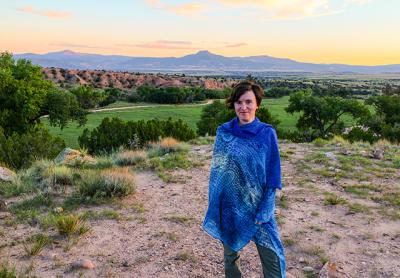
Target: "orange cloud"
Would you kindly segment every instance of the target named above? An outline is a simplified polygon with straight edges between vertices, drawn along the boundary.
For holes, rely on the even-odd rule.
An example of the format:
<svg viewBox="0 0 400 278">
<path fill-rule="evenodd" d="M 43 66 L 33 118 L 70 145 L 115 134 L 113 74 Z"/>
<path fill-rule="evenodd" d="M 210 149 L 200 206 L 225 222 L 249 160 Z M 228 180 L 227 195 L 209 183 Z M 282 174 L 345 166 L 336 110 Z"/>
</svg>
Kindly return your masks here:
<svg viewBox="0 0 400 278">
<path fill-rule="evenodd" d="M 15 9 L 21 12 L 33 14 L 50 18 L 66 18 L 71 16 L 71 13 L 63 11 L 45 10 L 38 10 L 36 9 L 32 6 L 25 6 Z"/>
<path fill-rule="evenodd" d="M 151 6 L 155 8 L 165 10 L 178 15 L 191 15 L 196 14 L 204 10 L 205 6 L 202 4 L 191 2 L 178 5 L 167 4 L 162 2 L 159 0 L 146 0 L 147 3 Z"/>
</svg>

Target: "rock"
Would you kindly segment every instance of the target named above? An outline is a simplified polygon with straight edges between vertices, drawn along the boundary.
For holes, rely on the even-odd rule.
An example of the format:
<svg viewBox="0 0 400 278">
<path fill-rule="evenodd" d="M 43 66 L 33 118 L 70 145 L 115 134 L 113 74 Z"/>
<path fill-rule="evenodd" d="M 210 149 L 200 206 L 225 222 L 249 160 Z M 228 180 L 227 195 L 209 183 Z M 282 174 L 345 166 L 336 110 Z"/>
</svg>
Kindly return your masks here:
<svg viewBox="0 0 400 278">
<path fill-rule="evenodd" d="M 11 180 L 12 182 L 16 175 L 12 170 L 11 170 L 5 167 L 1 166 L 0 167 L 0 181 L 10 182 Z"/>
<path fill-rule="evenodd" d="M 0 219 L 5 219 L 11 217 L 11 213 L 7 212 L 0 212 Z"/>
<path fill-rule="evenodd" d="M 299 263 L 304 263 L 305 261 L 304 257 L 300 257 L 298 260 Z"/>
<path fill-rule="evenodd" d="M 65 148 L 64 150 L 60 152 L 56 158 L 55 157 L 54 162 L 57 164 L 65 165 L 86 164 L 93 164 L 97 163 L 96 159 L 89 155 L 87 155 L 77 150 L 76 150 L 69 148 Z"/>
<path fill-rule="evenodd" d="M 336 264 L 331 262 L 326 262 L 323 267 L 320 271 L 319 274 L 319 278 L 337 278 L 342 277 L 337 270 L 337 268 Z"/>
<path fill-rule="evenodd" d="M 308 273 L 313 272 L 314 272 L 314 271 L 313 267 L 309 266 L 306 266 L 302 268 L 303 271 Z"/>
<path fill-rule="evenodd" d="M 61 213 L 65 210 L 61 207 L 57 207 L 52 210 L 56 213 Z"/>
<path fill-rule="evenodd" d="M 383 153 L 384 155 L 384 151 L 380 149 L 377 149 L 373 150 L 373 151 L 371 156 L 375 159 L 383 160 L 382 159 L 384 158 Z"/>
<path fill-rule="evenodd" d="M 332 152 L 328 152 L 324 153 L 326 157 L 332 160 L 336 161 L 337 159 L 336 155 Z"/>
<path fill-rule="evenodd" d="M 95 266 L 92 261 L 91 261 L 87 259 L 81 259 L 73 263 L 73 268 L 77 268 L 90 269 L 94 269 L 95 267 Z"/>
<path fill-rule="evenodd" d="M 4 200 L 0 199 L 0 211 L 4 211 L 7 210 L 7 202 Z"/>
<path fill-rule="evenodd" d="M 344 155 L 351 155 L 352 154 L 351 151 L 350 151 L 346 149 L 345 149 L 340 152 Z"/>
</svg>

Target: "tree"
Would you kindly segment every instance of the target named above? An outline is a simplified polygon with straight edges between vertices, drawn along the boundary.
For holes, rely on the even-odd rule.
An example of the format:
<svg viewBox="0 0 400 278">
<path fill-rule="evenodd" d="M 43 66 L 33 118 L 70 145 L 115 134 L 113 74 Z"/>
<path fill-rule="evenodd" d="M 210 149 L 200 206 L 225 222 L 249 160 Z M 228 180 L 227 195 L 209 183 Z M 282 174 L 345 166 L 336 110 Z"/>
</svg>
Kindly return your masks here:
<svg viewBox="0 0 400 278">
<path fill-rule="evenodd" d="M 366 119 L 364 124 L 382 137 L 395 142 L 400 142 L 400 95 L 384 95 L 382 96 L 377 96 L 369 98 L 366 103 L 373 105 L 375 108 L 376 114 Z"/>
<path fill-rule="evenodd" d="M 81 125 L 85 123 L 87 114 L 77 101 L 76 97 L 55 87 L 52 82 L 43 79 L 43 75 L 39 66 L 34 66 L 30 61 L 22 59 L 15 61 L 10 53 L 5 52 L 0 54 L 0 149 L 0 161 L 14 168 L 27 167 L 35 158 L 49 158 L 57 154 L 65 145 L 62 139 L 51 136 L 45 128 L 40 124 L 40 118 L 45 115 L 49 116 L 50 125 L 63 127 L 70 121 L 74 120 L 78 121 Z"/>
<path fill-rule="evenodd" d="M 82 86 L 78 86 L 70 90 L 71 93 L 75 95 L 81 107 L 88 109 L 98 107 L 101 102 L 105 101 L 107 97 L 103 91 L 96 90 L 92 87 L 90 86 L 84 85 Z"/>
<path fill-rule="evenodd" d="M 51 124 L 63 127 L 71 120 L 77 120 L 80 124 L 84 124 L 86 120 L 86 113 L 71 96 L 57 89 L 51 81 L 44 80 L 40 67 L 32 65 L 30 61 L 22 59 L 15 62 L 10 53 L 5 52 L 0 54 L 0 126 L 3 128 L 4 136 L 10 136 L 15 132 L 19 134 L 23 134 L 40 123 L 40 118 L 45 115 L 49 115 Z M 64 103 L 61 106 L 60 102 Z"/>
<path fill-rule="evenodd" d="M 302 113 L 296 125 L 297 128 L 302 132 L 308 134 L 308 140 L 312 140 L 319 137 L 326 138 L 334 134 L 341 134 L 344 128 L 344 124 L 341 117 L 346 114 L 351 116 L 355 119 L 360 119 L 369 115 L 369 111 L 365 105 L 357 100 L 331 96 L 321 97 L 314 96 L 310 90 L 306 91 L 301 91 L 291 95 L 289 101 L 289 105 L 285 110 L 289 113 L 301 112 Z"/>
</svg>

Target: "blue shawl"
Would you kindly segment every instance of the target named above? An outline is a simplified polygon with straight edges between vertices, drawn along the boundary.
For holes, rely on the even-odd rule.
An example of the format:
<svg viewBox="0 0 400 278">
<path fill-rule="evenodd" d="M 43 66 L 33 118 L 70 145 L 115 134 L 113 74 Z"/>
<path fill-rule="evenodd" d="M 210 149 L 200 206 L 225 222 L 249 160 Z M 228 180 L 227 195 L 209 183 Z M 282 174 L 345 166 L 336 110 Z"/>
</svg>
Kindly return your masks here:
<svg viewBox="0 0 400 278">
<path fill-rule="evenodd" d="M 203 224 L 204 230 L 214 237 L 220 240 L 234 250 L 239 251 L 251 240 L 263 246 L 268 247 L 275 251 L 280 259 L 283 278 L 285 266 L 284 250 L 280 240 L 274 215 L 275 207 L 275 189 L 282 189 L 280 159 L 276 132 L 271 125 L 262 122 L 257 118 L 248 124 L 240 125 L 237 117 L 232 120 L 218 127 L 214 147 L 210 173 L 208 209 Z M 256 221 L 264 223 L 259 226 Z"/>
</svg>

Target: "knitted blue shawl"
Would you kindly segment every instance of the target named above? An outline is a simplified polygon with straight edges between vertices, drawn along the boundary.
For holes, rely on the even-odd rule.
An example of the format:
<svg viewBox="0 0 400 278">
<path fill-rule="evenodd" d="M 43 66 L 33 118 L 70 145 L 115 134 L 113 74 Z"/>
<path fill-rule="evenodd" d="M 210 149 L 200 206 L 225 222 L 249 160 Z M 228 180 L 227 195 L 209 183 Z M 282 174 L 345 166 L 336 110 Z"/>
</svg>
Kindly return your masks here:
<svg viewBox="0 0 400 278">
<path fill-rule="evenodd" d="M 275 189 L 282 189 L 280 161 L 277 137 L 275 131 L 271 125 L 260 122 L 257 117 L 250 124 L 240 125 L 237 117 L 232 120 L 218 127 L 215 141 L 211 166 L 209 185 L 209 198 L 208 208 L 203 225 L 204 230 L 214 237 L 220 240 L 234 250 L 239 251 L 252 239 L 263 246 L 271 247 L 281 259 L 281 265 L 284 269 L 285 265 L 283 249 L 279 236 L 274 216 L 275 206 Z M 256 221 L 264 223 L 257 226 Z"/>
</svg>

